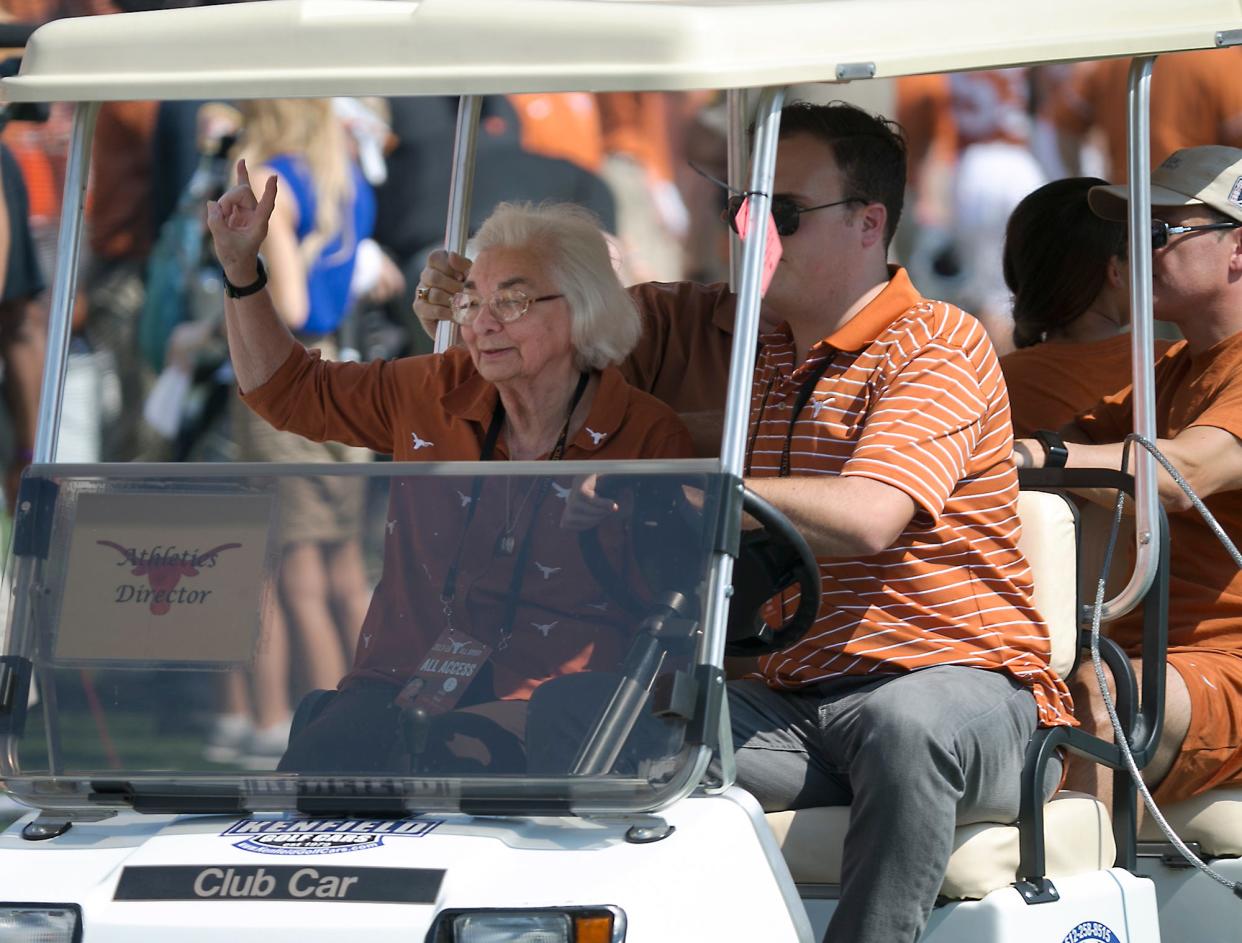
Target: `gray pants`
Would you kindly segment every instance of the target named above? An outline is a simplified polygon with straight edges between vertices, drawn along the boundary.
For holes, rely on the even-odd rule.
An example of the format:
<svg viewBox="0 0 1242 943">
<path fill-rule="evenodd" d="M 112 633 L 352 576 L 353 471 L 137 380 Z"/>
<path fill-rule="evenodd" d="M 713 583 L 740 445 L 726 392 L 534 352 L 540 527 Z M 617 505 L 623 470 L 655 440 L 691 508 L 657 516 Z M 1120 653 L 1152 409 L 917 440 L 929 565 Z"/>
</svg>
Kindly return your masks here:
<svg viewBox="0 0 1242 943">
<path fill-rule="evenodd" d="M 738 784 L 754 794 L 766 811 L 850 804 L 850 822 L 845 839 L 840 901 L 825 938 L 836 943 L 912 943 L 919 938 L 940 889 L 952 848 L 955 826 L 985 821 L 1012 822 L 1017 818 L 1025 747 L 1037 724 L 1034 699 L 1029 691 L 1001 672 L 945 665 L 887 678 L 844 678 L 798 692 L 778 692 L 755 680 L 728 685 Z M 1059 764 L 1050 764 L 1046 794 L 1050 794 L 1059 779 Z"/>
</svg>

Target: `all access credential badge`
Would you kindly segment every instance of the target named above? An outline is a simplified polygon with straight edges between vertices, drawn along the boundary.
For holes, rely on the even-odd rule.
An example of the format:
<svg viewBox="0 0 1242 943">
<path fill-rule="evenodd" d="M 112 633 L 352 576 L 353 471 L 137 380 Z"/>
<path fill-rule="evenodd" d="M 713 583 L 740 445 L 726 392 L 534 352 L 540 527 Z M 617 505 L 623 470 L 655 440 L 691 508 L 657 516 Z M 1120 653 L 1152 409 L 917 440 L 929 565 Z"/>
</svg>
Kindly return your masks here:
<svg viewBox="0 0 1242 943">
<path fill-rule="evenodd" d="M 431 647 L 411 679 L 396 698 L 396 703 L 403 708 L 420 709 L 433 715 L 451 711 L 477 675 L 480 668 L 490 656 L 491 648 L 463 632 L 446 629 Z"/>
</svg>

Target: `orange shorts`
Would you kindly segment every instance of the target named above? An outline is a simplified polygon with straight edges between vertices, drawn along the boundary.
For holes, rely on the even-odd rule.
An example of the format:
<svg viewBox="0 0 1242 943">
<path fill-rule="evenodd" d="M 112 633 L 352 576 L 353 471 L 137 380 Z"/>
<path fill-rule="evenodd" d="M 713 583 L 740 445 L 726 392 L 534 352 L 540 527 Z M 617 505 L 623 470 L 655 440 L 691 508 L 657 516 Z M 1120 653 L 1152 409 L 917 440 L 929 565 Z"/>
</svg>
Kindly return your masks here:
<svg viewBox="0 0 1242 943">
<path fill-rule="evenodd" d="M 1192 797 L 1217 786 L 1242 784 L 1242 652 L 1208 650 L 1182 646 L 1169 651 L 1168 661 L 1182 677 L 1190 694 L 1191 716 L 1189 730 L 1173 765 L 1154 793 L 1157 803 L 1172 802 Z"/>
</svg>

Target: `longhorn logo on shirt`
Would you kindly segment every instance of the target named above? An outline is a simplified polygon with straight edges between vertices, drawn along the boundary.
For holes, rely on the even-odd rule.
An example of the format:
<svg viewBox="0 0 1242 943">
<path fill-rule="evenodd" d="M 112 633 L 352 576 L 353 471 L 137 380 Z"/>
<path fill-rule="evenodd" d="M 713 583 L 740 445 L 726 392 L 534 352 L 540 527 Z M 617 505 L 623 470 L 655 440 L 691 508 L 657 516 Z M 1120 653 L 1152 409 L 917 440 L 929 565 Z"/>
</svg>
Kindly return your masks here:
<svg viewBox="0 0 1242 943">
<path fill-rule="evenodd" d="M 201 570 L 214 567 L 220 554 L 224 551 L 242 547 L 241 543 L 227 543 L 201 553 L 196 550 L 179 550 L 173 546 L 165 547 L 158 545 L 148 550 L 129 548 L 110 540 L 98 540 L 97 544 L 115 549 L 123 557 L 117 566 L 129 566 L 131 576 L 146 577 L 148 588 L 144 591 L 139 587 L 127 584 L 118 587 L 117 602 L 147 602 L 152 615 L 163 616 L 170 611 L 173 603 L 202 602 L 210 591 L 176 591 L 182 579 L 197 576 Z"/>
</svg>

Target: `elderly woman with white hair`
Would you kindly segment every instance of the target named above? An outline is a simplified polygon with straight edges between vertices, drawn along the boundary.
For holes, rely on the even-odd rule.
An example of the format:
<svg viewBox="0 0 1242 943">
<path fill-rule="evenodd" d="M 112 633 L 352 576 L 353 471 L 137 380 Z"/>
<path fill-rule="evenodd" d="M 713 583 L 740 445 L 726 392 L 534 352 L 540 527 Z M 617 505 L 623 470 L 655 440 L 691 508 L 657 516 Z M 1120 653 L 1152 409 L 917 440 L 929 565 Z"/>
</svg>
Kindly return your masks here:
<svg viewBox="0 0 1242 943">
<path fill-rule="evenodd" d="M 692 456 L 690 437 L 670 407 L 627 384 L 616 367 L 640 340 L 640 316 L 612 269 L 607 243 L 590 214 L 572 205 L 501 204 L 475 235 L 476 256 L 467 281 L 450 305 L 465 346 L 439 354 L 360 364 L 327 362 L 295 341 L 272 307 L 258 253 L 275 200 L 275 177 L 256 199 L 243 163 L 238 166 L 239 185 L 208 206 L 208 222 L 227 282 L 226 321 L 231 358 L 245 403 L 272 425 L 318 441 L 335 440 L 391 454 L 394 460 L 452 461 L 673 458 Z M 359 717 L 390 708 L 417 678 L 419 666 L 435 644 L 468 636 L 491 654 L 485 680 L 474 680 L 459 704 L 523 700 L 550 678 L 613 665 L 620 651 L 600 636 L 600 590 L 557 533 L 565 487 L 548 494 L 549 479 L 514 480 L 488 478 L 477 494 L 445 492 L 443 500 L 429 501 L 436 479 L 418 479 L 419 494 L 402 499 L 394 486 L 389 518 L 407 522 L 417 509 L 418 527 L 389 528 L 382 575 L 364 625 L 354 667 L 342 683 L 338 706 L 315 724 L 323 728 L 313 742 L 347 740 L 352 746 L 331 768 L 385 770 L 393 743 L 391 727 L 361 724 Z M 292 759 L 289 751 L 285 768 L 321 767 L 318 757 Z M 531 579 L 524 572 L 536 560 L 545 567 Z"/>
</svg>

